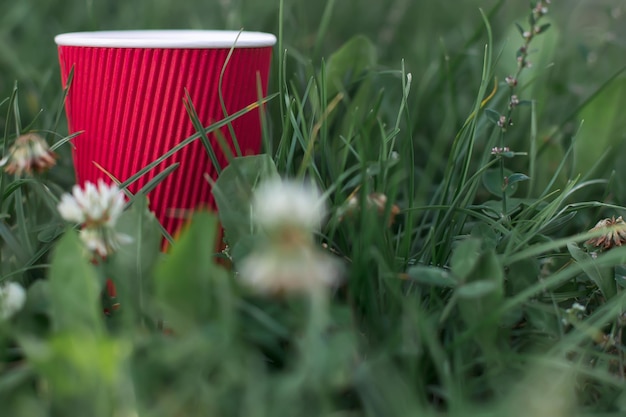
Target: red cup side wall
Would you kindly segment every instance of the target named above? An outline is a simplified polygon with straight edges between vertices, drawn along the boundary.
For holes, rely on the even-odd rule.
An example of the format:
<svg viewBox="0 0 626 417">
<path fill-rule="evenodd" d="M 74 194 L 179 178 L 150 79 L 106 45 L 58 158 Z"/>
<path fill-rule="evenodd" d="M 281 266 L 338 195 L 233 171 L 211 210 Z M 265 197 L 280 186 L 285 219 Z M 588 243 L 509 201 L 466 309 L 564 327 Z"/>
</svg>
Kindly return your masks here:
<svg viewBox="0 0 626 417">
<path fill-rule="evenodd" d="M 69 133 L 82 132 L 73 142 L 73 155 L 78 184 L 109 178 L 95 163 L 123 182 L 186 138 L 194 134 L 195 130 L 184 108 L 183 99 L 187 89 L 204 127 L 224 118 L 218 91 L 219 81 L 229 50 L 105 48 L 60 46 L 59 51 L 62 80 L 65 86 L 71 68 L 75 71 L 66 104 Z M 203 176 L 206 172 L 214 179 L 217 173 L 199 139 L 165 160 L 128 188 L 134 194 L 156 175 L 177 161 L 181 165 L 149 194 L 151 208 L 168 231 L 174 235 L 185 220 L 180 216 L 200 207 L 215 208 L 210 185 Z M 227 114 L 233 114 L 258 100 L 257 74 L 262 83 L 261 90 L 266 95 L 272 47 L 234 49 L 223 76 L 222 91 Z M 232 125 L 243 154 L 257 154 L 261 147 L 261 128 L 258 110 L 254 110 L 235 120 Z M 227 162 L 215 136 L 209 135 L 222 167 L 226 166 Z M 226 126 L 220 132 L 235 151 L 229 131 Z"/>
</svg>

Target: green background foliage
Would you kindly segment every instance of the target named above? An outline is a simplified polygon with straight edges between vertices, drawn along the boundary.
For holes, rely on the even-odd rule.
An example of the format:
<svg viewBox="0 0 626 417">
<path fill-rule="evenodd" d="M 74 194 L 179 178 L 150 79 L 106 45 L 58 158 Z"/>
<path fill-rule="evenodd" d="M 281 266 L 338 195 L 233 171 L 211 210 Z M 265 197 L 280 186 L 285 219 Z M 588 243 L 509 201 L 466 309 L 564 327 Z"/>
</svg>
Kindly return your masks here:
<svg viewBox="0 0 626 417">
<path fill-rule="evenodd" d="M 516 109 L 504 140 L 511 153 L 491 156 L 501 134 L 495 123 L 506 112 L 510 93 L 503 79 L 516 69 L 515 54 L 522 41 L 514 23 L 527 27 L 528 3 L 489 0 L 455 2 L 344 0 L 101 1 L 25 0 L 6 4 L 0 19 L 0 122 L 5 152 L 22 131 L 39 130 L 60 154 L 58 165 L 42 177 L 18 179 L 3 173 L 0 179 L 0 281 L 18 281 L 29 289 L 24 310 L 0 326 L 0 414 L 15 416 L 365 416 L 446 415 L 621 416 L 626 410 L 624 382 L 624 247 L 601 251 L 584 244 L 594 233 L 585 233 L 601 218 L 625 214 L 623 120 L 626 8 L 620 0 L 553 0 L 547 18 L 552 27 L 533 42 L 529 57 L 534 66 L 523 73 L 516 94 L 527 104 Z M 266 31 L 281 35 L 274 56 L 264 128 L 264 155 L 234 159 L 213 187 L 225 240 L 221 241 L 216 214 L 200 212 L 168 252 L 161 251 L 162 231 L 142 193 L 134 196 L 116 227 L 134 240 L 104 263 L 86 262 L 77 234 L 62 221 L 55 208 L 60 195 L 74 183 L 54 40 L 55 34 L 81 30 L 153 28 L 240 29 Z M 304 296 L 262 297 L 241 286 L 235 276 L 238 262 L 254 248 L 260 232 L 249 221 L 250 196 L 259 182 L 279 175 L 313 180 L 328 197 L 330 213 L 315 242 L 346 265 L 345 283 L 323 300 Z M 107 278 L 115 282 L 119 293 L 114 301 L 101 294 Z M 373 208 L 366 198 L 374 192 L 388 197 L 383 208 Z M 502 192 L 500 156 L 512 185 Z M 584 313 L 571 310 L 574 301 L 585 306 Z M 352 196 L 359 202 L 355 211 L 347 204 Z M 395 204 L 400 212 L 390 221 Z M 223 242 L 227 250 L 214 254 Z"/>
</svg>

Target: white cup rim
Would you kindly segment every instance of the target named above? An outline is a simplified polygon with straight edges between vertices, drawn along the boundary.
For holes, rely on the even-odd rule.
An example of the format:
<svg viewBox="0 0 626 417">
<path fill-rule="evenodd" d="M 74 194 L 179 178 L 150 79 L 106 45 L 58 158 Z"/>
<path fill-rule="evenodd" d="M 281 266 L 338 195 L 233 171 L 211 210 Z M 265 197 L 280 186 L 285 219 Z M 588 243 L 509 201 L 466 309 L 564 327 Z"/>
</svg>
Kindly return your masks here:
<svg viewBox="0 0 626 417">
<path fill-rule="evenodd" d="M 218 49 L 267 47 L 276 44 L 276 36 L 269 33 L 246 31 L 204 30 L 117 30 L 115 31 L 102 31 L 76 32 L 60 34 L 55 37 L 55 43 L 60 46 L 99 47 L 118 48 L 154 48 L 158 49 L 185 48 L 205 48 Z"/>
</svg>

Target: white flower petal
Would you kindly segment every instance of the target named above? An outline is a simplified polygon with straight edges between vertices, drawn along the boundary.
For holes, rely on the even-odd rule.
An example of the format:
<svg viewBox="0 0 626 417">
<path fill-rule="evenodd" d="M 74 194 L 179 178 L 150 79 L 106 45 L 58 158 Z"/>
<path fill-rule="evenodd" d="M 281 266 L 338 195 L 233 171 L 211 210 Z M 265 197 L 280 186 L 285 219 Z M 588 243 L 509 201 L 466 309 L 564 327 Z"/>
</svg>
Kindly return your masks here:
<svg viewBox="0 0 626 417">
<path fill-rule="evenodd" d="M 110 253 L 109 248 L 105 240 L 103 235 L 100 230 L 92 228 L 87 228 L 80 231 L 80 237 L 83 242 L 89 251 L 96 253 L 102 257 L 107 257 Z"/>
<path fill-rule="evenodd" d="M 68 194 L 64 194 L 61 198 L 61 200 L 57 207 L 57 208 L 63 219 L 67 221 L 78 223 L 82 223 L 86 220 L 82 208 L 78 204 L 75 198 Z"/>
<path fill-rule="evenodd" d="M 100 180 L 97 186 L 88 181 L 83 188 L 77 185 L 73 187 L 71 197 L 75 202 L 76 207 L 72 207 L 72 213 L 78 208 L 82 211 L 82 222 L 98 224 L 106 224 L 113 227 L 123 210 L 124 204 L 124 196 L 115 185 L 110 186 Z M 65 211 L 69 212 L 68 208 L 64 207 Z M 67 204 L 69 200 L 64 196 Z"/>
<path fill-rule="evenodd" d="M 74 185 L 72 189 L 72 195 L 76 201 L 78 205 L 82 208 L 88 206 L 89 202 L 87 199 L 86 192 L 78 185 Z"/>
<path fill-rule="evenodd" d="M 337 285 L 341 278 L 342 266 L 337 259 L 323 252 L 307 247 L 301 247 L 287 253 L 271 248 L 250 255 L 241 263 L 238 276 L 243 284 L 261 293 L 309 293 L 321 290 Z"/>
<path fill-rule="evenodd" d="M 0 287 L 0 317 L 3 319 L 8 319 L 20 310 L 23 306 L 26 300 L 26 291 L 19 283 L 10 282 Z"/>
<path fill-rule="evenodd" d="M 258 225 L 267 229 L 272 229 L 286 224 L 293 225 L 312 231 L 318 229 L 326 214 L 325 204 L 317 188 L 293 181 L 275 180 L 263 184 L 254 192 L 253 205 L 253 212 L 254 218 Z"/>
</svg>

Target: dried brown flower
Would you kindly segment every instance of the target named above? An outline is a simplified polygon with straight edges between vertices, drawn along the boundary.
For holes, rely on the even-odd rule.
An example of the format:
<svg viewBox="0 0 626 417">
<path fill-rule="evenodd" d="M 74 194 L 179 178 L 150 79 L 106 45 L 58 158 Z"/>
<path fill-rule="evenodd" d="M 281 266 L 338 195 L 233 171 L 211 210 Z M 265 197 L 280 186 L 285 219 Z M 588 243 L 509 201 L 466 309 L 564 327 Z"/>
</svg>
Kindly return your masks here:
<svg viewBox="0 0 626 417">
<path fill-rule="evenodd" d="M 0 162 L 0 166 L 4 166 L 5 171 L 10 174 L 13 174 L 19 177 L 23 174 L 32 175 L 33 171 L 39 173 L 44 172 L 56 164 L 56 155 L 49 147 L 45 140 L 40 136 L 34 133 L 28 133 L 18 137 L 13 145 L 9 148 L 8 153 Z"/>
<path fill-rule="evenodd" d="M 613 248 L 611 247 L 622 246 L 626 241 L 626 223 L 620 215 L 617 219 L 613 215 L 613 217 L 600 220 L 589 232 L 602 231 L 605 233 L 598 237 L 589 239 L 586 243 L 601 249 L 606 250 Z"/>
<path fill-rule="evenodd" d="M 387 196 L 384 194 L 375 192 L 368 195 L 366 199 L 366 207 L 369 209 L 375 209 L 379 215 L 384 215 L 387 203 Z M 359 210 L 359 197 L 354 192 L 348 199 L 346 204 L 343 209 L 343 213 L 340 217 L 350 216 Z M 395 217 L 399 214 L 401 210 L 396 204 L 392 204 L 390 210 L 388 224 L 390 226 L 394 223 Z"/>
</svg>

